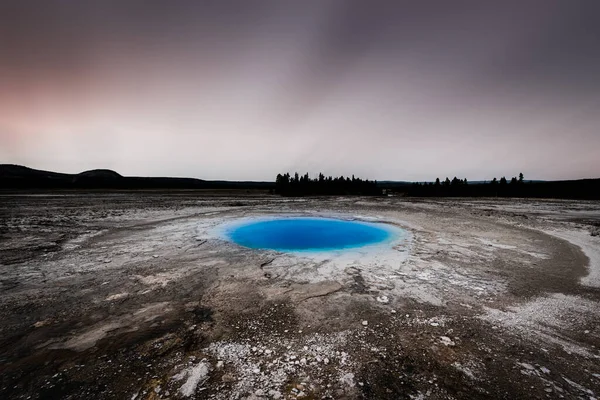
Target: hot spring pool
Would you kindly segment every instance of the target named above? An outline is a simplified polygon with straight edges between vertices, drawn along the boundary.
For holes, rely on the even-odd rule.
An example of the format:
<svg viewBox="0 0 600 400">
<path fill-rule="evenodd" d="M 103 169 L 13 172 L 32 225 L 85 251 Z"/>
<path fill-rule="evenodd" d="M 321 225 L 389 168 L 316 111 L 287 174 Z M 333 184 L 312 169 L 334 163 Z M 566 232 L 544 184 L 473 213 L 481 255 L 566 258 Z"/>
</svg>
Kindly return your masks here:
<svg viewBox="0 0 600 400">
<path fill-rule="evenodd" d="M 243 223 L 230 228 L 225 232 L 228 239 L 242 246 L 255 249 L 266 249 L 291 252 L 306 251 L 324 251 L 350 249 L 382 243 L 390 242 L 399 236 L 401 229 L 388 225 L 354 221 L 350 221 L 326 218 L 291 217 L 263 220 L 257 220 Z"/>
</svg>

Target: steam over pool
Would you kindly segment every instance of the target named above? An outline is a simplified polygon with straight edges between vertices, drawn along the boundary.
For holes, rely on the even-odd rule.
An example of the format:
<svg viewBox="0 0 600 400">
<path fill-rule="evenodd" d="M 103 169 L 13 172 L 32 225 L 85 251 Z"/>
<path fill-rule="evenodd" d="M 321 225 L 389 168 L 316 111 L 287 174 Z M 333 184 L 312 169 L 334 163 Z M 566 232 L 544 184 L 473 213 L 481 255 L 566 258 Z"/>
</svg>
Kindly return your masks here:
<svg viewBox="0 0 600 400">
<path fill-rule="evenodd" d="M 400 228 L 393 229 L 388 225 L 323 218 L 317 218 L 295 217 L 253 221 L 231 228 L 226 232 L 226 236 L 235 243 L 248 248 L 295 252 L 300 251 L 324 251 L 356 248 L 391 241 L 399 235 Z"/>
</svg>

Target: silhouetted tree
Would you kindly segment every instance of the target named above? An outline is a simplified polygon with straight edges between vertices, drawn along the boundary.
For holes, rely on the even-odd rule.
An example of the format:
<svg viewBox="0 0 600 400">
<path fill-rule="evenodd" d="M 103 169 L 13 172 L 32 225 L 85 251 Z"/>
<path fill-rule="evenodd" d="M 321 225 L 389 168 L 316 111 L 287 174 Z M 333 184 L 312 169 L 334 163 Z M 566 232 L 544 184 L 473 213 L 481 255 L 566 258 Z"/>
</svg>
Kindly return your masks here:
<svg viewBox="0 0 600 400">
<path fill-rule="evenodd" d="M 311 179 L 308 173 L 302 176 L 297 173 L 295 173 L 293 178 L 289 179 L 290 173 L 278 174 L 275 181 L 276 186 L 275 191 L 280 194 L 286 196 L 326 195 L 342 195 L 346 194 L 367 195 L 376 195 L 382 192 L 377 186 L 377 181 L 364 180 L 357 178 L 353 175 L 352 178 L 342 176 L 334 178 L 330 176 L 326 178 L 321 172 L 315 180 Z"/>
<path fill-rule="evenodd" d="M 451 196 L 491 196 L 510 197 L 561 198 L 584 199 L 600 199 L 600 179 L 588 179 L 571 181 L 529 182 L 525 183 L 523 174 L 519 172 L 518 177 L 512 177 L 509 184 L 505 176 L 499 180 L 494 177 L 490 182 L 476 183 L 469 183 L 467 179 L 459 179 L 455 176 L 451 182 L 447 177 L 442 183 L 438 177 L 434 182 L 415 183 L 405 189 L 406 196 L 438 196 L 442 197 Z"/>
</svg>

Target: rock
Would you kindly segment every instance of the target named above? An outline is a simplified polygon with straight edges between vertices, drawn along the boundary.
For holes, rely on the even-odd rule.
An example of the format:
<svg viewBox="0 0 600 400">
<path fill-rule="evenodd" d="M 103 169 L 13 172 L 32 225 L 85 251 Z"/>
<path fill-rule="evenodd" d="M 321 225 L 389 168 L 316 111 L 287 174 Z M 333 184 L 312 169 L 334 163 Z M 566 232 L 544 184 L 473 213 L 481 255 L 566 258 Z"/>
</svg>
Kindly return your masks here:
<svg viewBox="0 0 600 400">
<path fill-rule="evenodd" d="M 253 373 L 257 374 L 260 373 L 260 369 L 259 368 L 255 368 L 254 370 L 253 368 Z"/>
<path fill-rule="evenodd" d="M 440 336 L 440 340 L 442 343 L 443 344 L 447 346 L 455 346 L 455 342 L 450 339 L 449 337 L 445 336 Z"/>
<path fill-rule="evenodd" d="M 220 361 L 217 362 L 216 367 L 218 369 L 222 369 L 224 365 L 224 362 L 220 360 Z"/>
<path fill-rule="evenodd" d="M 354 377 L 355 377 L 353 373 L 347 373 L 342 376 L 339 379 L 342 386 L 349 387 L 354 387 Z"/>
<path fill-rule="evenodd" d="M 157 258 L 160 256 L 157 255 L 153 255 L 153 258 Z"/>
<path fill-rule="evenodd" d="M 362 324 L 363 326 L 367 326 L 368 325 L 368 321 L 364 320 L 363 319 Z"/>
<path fill-rule="evenodd" d="M 233 375 L 229 374 L 225 374 L 221 377 L 221 381 L 225 383 L 230 383 L 235 381 L 235 379 Z"/>
<path fill-rule="evenodd" d="M 42 327 L 48 324 L 51 321 L 48 319 L 40 321 L 39 321 L 33 324 L 33 327 L 38 328 Z"/>
<path fill-rule="evenodd" d="M 389 303 L 389 298 L 386 296 L 379 296 L 376 298 L 377 302 L 378 302 L 386 304 Z"/>
</svg>

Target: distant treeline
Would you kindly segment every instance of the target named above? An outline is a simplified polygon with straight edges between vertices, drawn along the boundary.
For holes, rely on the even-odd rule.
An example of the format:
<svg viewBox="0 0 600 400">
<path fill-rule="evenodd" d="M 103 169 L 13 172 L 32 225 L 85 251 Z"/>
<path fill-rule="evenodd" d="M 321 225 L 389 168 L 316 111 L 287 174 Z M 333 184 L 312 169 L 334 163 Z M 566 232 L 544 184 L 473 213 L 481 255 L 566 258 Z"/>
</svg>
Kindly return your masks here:
<svg viewBox="0 0 600 400">
<path fill-rule="evenodd" d="M 364 180 L 360 178 L 339 176 L 341 177 L 325 177 L 321 172 L 316 179 L 310 179 L 308 173 L 302 176 L 296 172 L 293 177 L 288 173 L 282 174 L 278 174 L 276 178 L 275 189 L 276 193 L 285 196 L 335 195 L 365 195 L 369 196 L 376 195 L 381 195 L 382 191 L 378 186 L 376 181 Z"/>
<path fill-rule="evenodd" d="M 401 181 L 373 181 L 352 177 L 325 177 L 321 172 L 316 179 L 310 179 L 308 174 L 301 176 L 297 173 L 292 177 L 289 173 L 277 175 L 276 182 L 209 181 L 191 178 L 149 177 L 131 177 L 123 176 L 114 171 L 102 169 L 87 171 L 77 174 L 67 174 L 38 170 L 17 165 L 0 164 L 0 190 L 164 190 L 254 190 L 274 192 L 284 196 L 335 195 L 361 195 L 370 196 L 391 194 L 415 197 L 516 197 L 600 200 L 600 179 L 589 179 L 562 181 L 526 181 L 522 174 L 509 180 L 504 178 L 472 183 L 456 177 L 451 180 L 447 178 L 443 181 L 416 183 Z"/>
<path fill-rule="evenodd" d="M 434 182 L 414 183 L 403 191 L 405 195 L 413 197 L 518 197 L 541 198 L 588 199 L 600 199 L 600 179 L 590 179 L 563 181 L 525 181 L 522 173 L 517 177 L 513 177 L 510 181 L 503 177 L 499 180 L 495 178 L 488 182 L 469 184 L 467 179 L 459 179 L 455 176 L 451 181 L 448 177 L 442 182 L 439 178 Z"/>
</svg>

